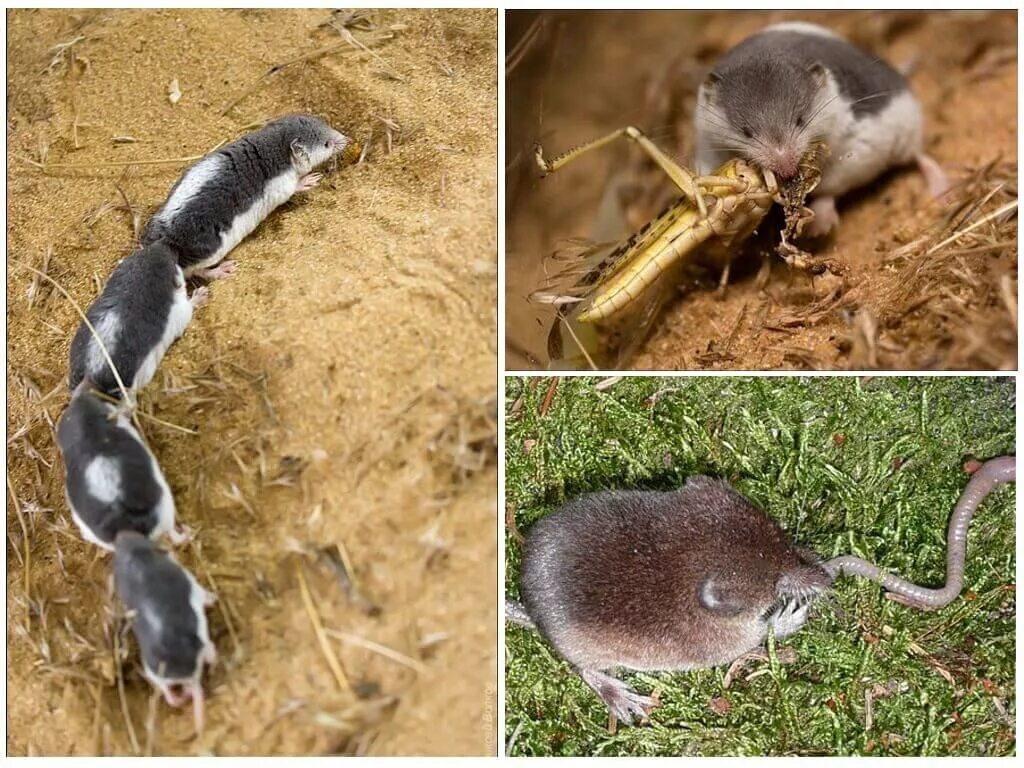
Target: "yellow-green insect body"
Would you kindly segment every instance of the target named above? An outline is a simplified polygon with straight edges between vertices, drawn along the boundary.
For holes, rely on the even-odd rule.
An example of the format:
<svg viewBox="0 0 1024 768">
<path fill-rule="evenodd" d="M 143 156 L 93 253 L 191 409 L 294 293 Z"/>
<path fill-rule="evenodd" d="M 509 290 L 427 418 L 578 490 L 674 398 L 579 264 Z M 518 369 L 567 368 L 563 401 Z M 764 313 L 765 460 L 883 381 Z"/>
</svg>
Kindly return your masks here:
<svg viewBox="0 0 1024 768">
<path fill-rule="evenodd" d="M 610 320 L 635 303 L 658 280 L 669 273 L 682 259 L 706 244 L 706 251 L 727 257 L 733 244 L 747 237 L 766 215 L 773 201 L 762 175 L 751 165 L 740 159 L 733 159 L 721 166 L 712 178 L 719 182 L 702 187 L 707 214 L 702 216 L 695 203 L 687 198 L 681 199 L 625 244 L 613 257 L 617 257 L 616 263 L 596 284 L 575 318 L 579 323 L 596 323 Z"/>
</svg>

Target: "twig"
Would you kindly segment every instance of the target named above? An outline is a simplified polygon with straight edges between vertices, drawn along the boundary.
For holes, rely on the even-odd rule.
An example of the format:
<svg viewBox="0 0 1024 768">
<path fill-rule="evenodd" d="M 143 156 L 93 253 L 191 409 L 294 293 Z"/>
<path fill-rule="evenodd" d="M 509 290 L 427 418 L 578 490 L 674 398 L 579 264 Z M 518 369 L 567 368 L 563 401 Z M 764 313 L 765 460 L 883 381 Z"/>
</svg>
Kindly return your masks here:
<svg viewBox="0 0 1024 768">
<path fill-rule="evenodd" d="M 560 377 L 554 377 L 549 384 L 546 394 L 538 412 L 538 416 L 542 418 L 546 415 L 551 406 L 557 390 L 560 379 Z"/>
<path fill-rule="evenodd" d="M 351 690 L 351 686 L 343 669 L 329 642 L 316 609 L 301 563 L 297 566 L 296 571 L 299 582 L 301 595 L 307 612 L 309 616 L 322 651 L 334 676 L 339 687 L 343 691 Z"/>
</svg>

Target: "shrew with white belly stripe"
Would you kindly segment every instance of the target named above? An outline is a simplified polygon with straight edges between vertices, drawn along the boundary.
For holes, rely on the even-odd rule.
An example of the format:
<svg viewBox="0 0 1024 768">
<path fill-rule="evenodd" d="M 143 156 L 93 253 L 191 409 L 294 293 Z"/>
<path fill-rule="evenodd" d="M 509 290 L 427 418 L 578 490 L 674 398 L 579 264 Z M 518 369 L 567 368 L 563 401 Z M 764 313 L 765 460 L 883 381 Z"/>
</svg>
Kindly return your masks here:
<svg viewBox="0 0 1024 768">
<path fill-rule="evenodd" d="M 358 145 L 317 117 L 306 115 L 291 115 L 270 122 L 262 129 L 246 135 L 206 156 L 189 169 L 174 187 L 166 203 L 152 218 L 143 235 L 144 244 L 161 240 L 174 249 L 186 276 L 221 277 L 230 272 L 234 265 L 230 261 L 217 270 L 216 265 L 275 209 L 297 192 L 310 190 L 320 182 L 321 175 L 312 170 L 340 153 L 350 159 L 358 155 Z"/>
</svg>

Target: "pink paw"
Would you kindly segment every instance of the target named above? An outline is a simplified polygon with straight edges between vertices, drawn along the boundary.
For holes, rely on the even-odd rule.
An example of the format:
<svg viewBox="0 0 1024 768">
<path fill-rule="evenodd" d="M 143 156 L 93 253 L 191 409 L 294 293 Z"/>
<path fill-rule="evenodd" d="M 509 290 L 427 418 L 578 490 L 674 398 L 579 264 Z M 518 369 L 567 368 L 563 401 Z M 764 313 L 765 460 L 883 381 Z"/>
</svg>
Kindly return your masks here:
<svg viewBox="0 0 1024 768">
<path fill-rule="evenodd" d="M 216 663 L 218 656 L 215 647 L 212 642 L 204 647 L 203 652 L 203 659 L 205 663 L 212 666 Z"/>
<path fill-rule="evenodd" d="M 322 173 L 310 173 L 300 179 L 297 186 L 296 191 L 301 192 L 311 190 L 319 185 L 323 177 Z"/>
<path fill-rule="evenodd" d="M 213 280 L 226 278 L 236 270 L 237 262 L 230 260 L 221 261 L 216 267 L 202 270 L 198 270 L 195 274 L 199 277 L 206 280 Z"/>
<path fill-rule="evenodd" d="M 195 289 L 190 299 L 193 309 L 199 308 L 209 300 L 210 292 L 206 286 L 202 286 Z"/>
<path fill-rule="evenodd" d="M 832 231 L 839 224 L 839 217 L 835 207 L 835 197 L 820 197 L 812 200 L 810 206 L 814 213 L 814 217 L 806 226 L 803 232 L 804 237 L 813 238 L 822 237 Z"/>
<path fill-rule="evenodd" d="M 177 684 L 172 684 L 164 688 L 164 694 L 167 704 L 173 707 L 178 708 L 183 706 L 187 703 L 192 700 L 192 693 L 190 689 L 181 686 Z M 174 689 L 181 688 L 180 693 Z"/>
<path fill-rule="evenodd" d="M 171 529 L 168 533 L 168 537 L 175 546 L 180 546 L 189 542 L 193 539 L 195 534 L 193 529 L 183 524 Z"/>
</svg>

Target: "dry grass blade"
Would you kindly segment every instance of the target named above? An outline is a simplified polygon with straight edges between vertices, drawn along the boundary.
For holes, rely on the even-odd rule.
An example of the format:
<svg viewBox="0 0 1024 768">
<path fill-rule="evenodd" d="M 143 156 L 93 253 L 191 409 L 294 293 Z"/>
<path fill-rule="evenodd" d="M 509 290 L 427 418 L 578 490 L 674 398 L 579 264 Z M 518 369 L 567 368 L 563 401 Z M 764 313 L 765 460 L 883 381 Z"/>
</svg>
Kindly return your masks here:
<svg viewBox="0 0 1024 768">
<path fill-rule="evenodd" d="M 326 634 L 349 644 L 355 645 L 383 656 L 421 673 L 425 667 L 421 662 L 409 656 L 391 648 L 354 634 L 335 630 L 325 629 Z"/>
<path fill-rule="evenodd" d="M 202 556 L 202 552 L 195 538 L 191 538 L 189 544 L 206 581 L 210 586 L 211 591 L 218 596 L 216 603 L 223 617 L 234 647 L 234 659 L 239 660 L 242 655 L 242 647 L 228 608 L 228 602 L 226 596 L 221 592 L 216 583 Z"/>
<path fill-rule="evenodd" d="M 140 754 L 140 747 L 132 718 L 128 706 L 125 690 L 120 649 L 120 629 L 115 625 L 112 629 L 114 661 L 114 666 L 118 692 L 122 714 L 126 725 L 134 754 Z"/>
<path fill-rule="evenodd" d="M 146 725 L 146 734 L 145 755 L 149 757 L 153 756 L 158 732 L 158 725 L 159 703 L 161 695 L 158 689 L 154 688 L 149 698 Z"/>
<path fill-rule="evenodd" d="M 886 255 L 886 263 L 899 268 L 899 277 L 888 307 L 878 314 L 881 322 L 877 364 L 890 369 L 926 369 L 1013 370 L 1017 363 L 1016 285 L 1017 281 L 1017 165 L 994 161 L 979 169 L 959 187 L 943 221 Z M 923 348 L 921 338 L 929 339 L 928 347 Z"/>
<path fill-rule="evenodd" d="M 169 422 L 156 417 L 151 414 L 140 409 L 136 411 L 136 415 L 142 418 L 162 426 L 190 435 L 198 435 L 198 431 Z"/>
<path fill-rule="evenodd" d="M 109 367 L 122 393 L 126 405 L 134 402 L 130 396 L 110 355 L 102 339 L 79 305 L 59 283 L 48 275 L 15 259 L 11 259 L 11 263 L 29 271 L 46 280 L 56 288 L 70 303 L 92 334 L 103 355 L 105 361 Z"/>
<path fill-rule="evenodd" d="M 529 50 L 538 39 L 547 21 L 546 17 L 542 12 L 531 23 L 525 34 L 518 40 L 512 50 L 507 55 L 505 61 L 505 76 L 508 77 L 524 59 Z"/>
<path fill-rule="evenodd" d="M 929 255 L 934 253 L 949 244 L 957 240 L 987 223 L 1017 209 L 1018 205 L 1018 201 L 1014 200 L 1005 204 L 995 211 L 990 213 L 968 226 L 961 229 L 943 241 L 929 249 L 926 253 Z"/>
<path fill-rule="evenodd" d="M 324 656 L 339 687 L 342 691 L 351 691 L 351 685 L 328 639 L 314 601 L 301 562 L 296 566 L 296 572 L 304 605 L 314 629 L 319 644 Z"/>
<path fill-rule="evenodd" d="M 27 526 L 19 499 L 14 489 L 9 473 L 7 473 L 6 478 L 8 490 L 11 496 L 12 500 L 19 523 L 22 530 L 24 554 L 22 558 L 24 569 L 23 582 L 23 586 L 27 600 L 31 603 L 31 583 L 30 578 L 31 570 L 30 547 L 30 540 Z"/>
<path fill-rule="evenodd" d="M 110 167 L 119 167 L 139 165 L 184 164 L 202 159 L 205 155 L 185 157 L 166 158 L 146 160 L 142 159 L 132 159 L 121 161 L 101 161 L 85 163 L 42 163 L 12 152 L 11 156 L 44 171 L 48 171 L 52 169 L 88 169 Z"/>
</svg>

